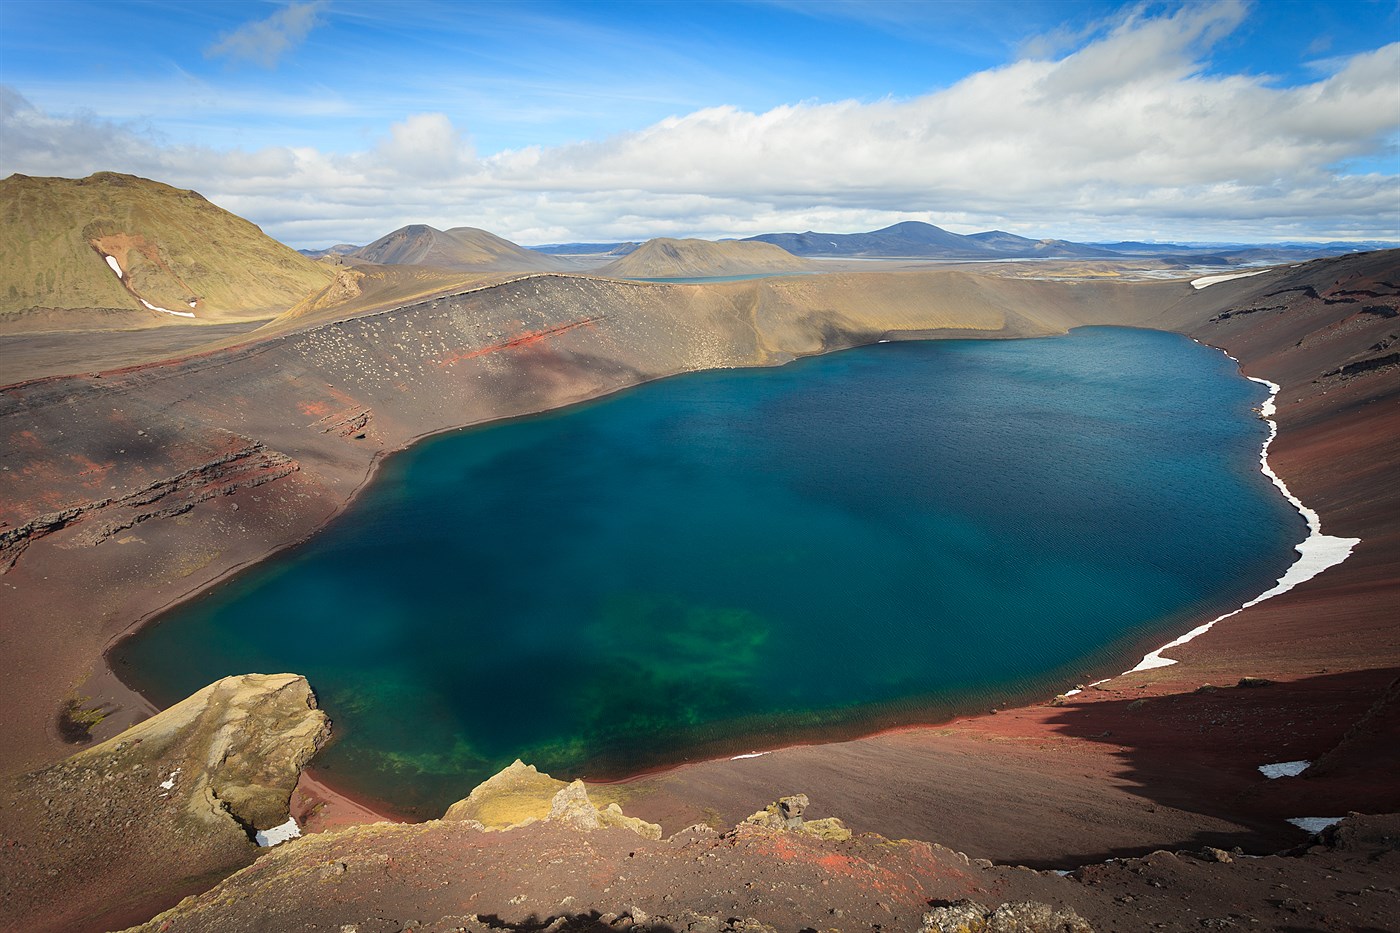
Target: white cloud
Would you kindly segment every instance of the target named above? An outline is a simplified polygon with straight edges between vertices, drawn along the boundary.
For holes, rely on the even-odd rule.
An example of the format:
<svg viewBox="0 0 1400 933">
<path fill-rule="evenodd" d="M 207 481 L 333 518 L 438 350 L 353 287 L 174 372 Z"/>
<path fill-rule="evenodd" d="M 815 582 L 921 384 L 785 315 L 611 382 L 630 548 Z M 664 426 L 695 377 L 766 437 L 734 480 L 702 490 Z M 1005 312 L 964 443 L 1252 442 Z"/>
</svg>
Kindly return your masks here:
<svg viewBox="0 0 1400 933">
<path fill-rule="evenodd" d="M 269 68 L 274 67 L 283 56 L 302 44 L 310 33 L 321 21 L 321 14 L 327 4 L 327 0 L 312 0 L 308 2 L 292 3 L 264 19 L 250 22 L 222 36 L 205 50 L 205 58 L 225 57 L 234 61 L 248 61 Z"/>
<path fill-rule="evenodd" d="M 1212 45 L 1241 24 L 1245 8 L 1232 4 L 1186 6 L 1170 17 L 1128 16 L 1077 51 L 1057 58 L 1022 59 L 910 100 L 799 102 L 758 113 L 718 106 L 672 117 L 633 132 L 556 147 L 527 147 L 478 156 L 465 132 L 442 113 L 409 114 L 357 153 L 335 154 L 300 145 L 247 151 L 167 144 L 136 127 L 82 114 L 64 117 L 41 113 L 13 91 L 0 92 L 0 172 L 79 175 L 103 169 L 134 172 L 198 190 L 297 246 L 340 241 L 366 242 L 406 222 L 480 226 L 525 242 L 675 235 L 742 235 L 779 230 L 861 231 L 903 219 L 925 219 L 963 232 L 996 227 L 1030 235 L 1086 239 L 1132 237 L 1203 239 L 1400 238 L 1400 80 L 1400 42 L 1340 60 L 1313 84 L 1277 88 L 1266 77 L 1211 74 L 1204 65 Z M 1384 173 L 1353 173 L 1338 167 L 1358 161 L 1383 167 Z"/>
<path fill-rule="evenodd" d="M 403 121 L 391 125 L 389 136 L 378 143 L 372 154 L 372 163 L 390 176 L 405 176 L 425 180 L 445 179 L 455 177 L 470 169 L 475 161 L 475 153 L 463 134 L 455 128 L 447 116 L 440 113 L 413 114 Z"/>
</svg>

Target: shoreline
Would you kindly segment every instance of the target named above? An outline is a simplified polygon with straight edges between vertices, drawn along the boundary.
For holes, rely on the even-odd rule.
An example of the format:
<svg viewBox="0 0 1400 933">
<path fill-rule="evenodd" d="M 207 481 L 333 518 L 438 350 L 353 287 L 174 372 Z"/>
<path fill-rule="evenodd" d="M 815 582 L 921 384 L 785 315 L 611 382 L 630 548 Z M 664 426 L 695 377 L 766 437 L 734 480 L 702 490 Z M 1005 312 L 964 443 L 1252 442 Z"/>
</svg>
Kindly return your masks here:
<svg viewBox="0 0 1400 933">
<path fill-rule="evenodd" d="M 302 834 L 312 834 L 335 831 L 353 826 L 374 823 L 404 823 L 413 822 L 381 806 L 381 802 L 354 794 L 337 787 L 311 765 L 303 769 L 291 799 L 289 817 L 295 820 Z"/>
<path fill-rule="evenodd" d="M 744 753 L 688 758 L 615 777 L 584 779 L 590 784 L 613 786 L 637 783 L 700 765 L 750 759 L 795 749 L 808 749 L 915 733 L 940 731 L 983 721 L 1000 714 L 1044 706 L 1056 699 L 1071 697 L 1129 674 L 1170 666 L 1179 662 L 1162 656 L 1162 652 L 1187 643 L 1248 608 L 1282 594 L 1345 560 L 1360 540 L 1322 535 L 1319 515 L 1296 498 L 1268 463 L 1268 452 L 1279 433 L 1274 402 L 1281 388 L 1272 381 L 1245 374 L 1237 359 L 1226 351 L 1177 331 L 1155 327 L 1090 324 L 1171 333 L 1218 351 L 1236 363 L 1239 377 L 1267 386 L 1271 394 L 1259 408 L 1259 415 L 1270 427 L 1259 453 L 1260 470 L 1304 518 L 1310 534 L 1293 547 L 1299 556 L 1288 566 L 1272 588 L 1204 624 L 1198 625 L 1145 655 L 1137 666 L 1059 693 L 1023 688 L 1009 705 L 992 707 L 985 712 L 952 712 L 947 717 L 877 727 L 866 731 L 857 729 L 767 746 L 756 746 Z M 296 541 L 244 562 L 137 620 L 111 639 L 102 653 L 102 670 L 92 679 L 107 678 L 150 713 L 160 708 L 145 695 L 125 682 L 110 663 L 110 651 L 122 641 L 173 608 L 208 591 L 256 565 L 305 544 L 351 507 L 377 474 L 381 464 L 389 458 L 435 436 L 501 422 L 558 412 L 578 404 L 591 403 L 665 377 L 657 377 L 598 396 L 550 408 L 423 433 L 375 456 L 359 483 L 329 517 Z M 327 819 L 303 827 L 304 832 L 313 833 L 369 822 L 423 822 L 435 817 L 415 815 L 391 802 L 346 786 L 332 775 L 317 771 L 314 762 L 305 769 L 296 793 L 316 798 L 332 815 Z M 1345 543 L 1341 556 L 1324 564 L 1307 559 L 1320 544 Z M 1006 339 L 1045 339 L 1056 334 L 1038 337 Z M 462 798 L 473 789 L 463 786 Z"/>
<path fill-rule="evenodd" d="M 1269 599 L 1286 593 L 1298 585 L 1345 561 L 1362 539 L 1337 537 L 1322 534 L 1320 515 L 1296 497 L 1269 464 L 1268 451 L 1280 432 L 1274 417 L 1277 413 L 1275 401 L 1282 387 L 1268 379 L 1247 375 L 1240 367 L 1241 377 L 1268 387 L 1271 393 L 1259 410 L 1260 417 L 1269 424 L 1269 433 L 1262 446 L 1259 459 L 1261 471 L 1304 518 L 1309 534 L 1293 548 L 1298 556 L 1271 588 L 1237 608 L 1195 628 L 1145 655 L 1137 665 L 1117 676 L 1166 667 L 1179 662 L 1163 656 L 1163 652 L 1190 642 L 1211 629 L 1217 624 Z M 1222 349 L 1222 353 L 1238 364 L 1238 360 Z M 1091 686 L 1107 682 L 1110 678 L 1094 682 Z"/>
</svg>

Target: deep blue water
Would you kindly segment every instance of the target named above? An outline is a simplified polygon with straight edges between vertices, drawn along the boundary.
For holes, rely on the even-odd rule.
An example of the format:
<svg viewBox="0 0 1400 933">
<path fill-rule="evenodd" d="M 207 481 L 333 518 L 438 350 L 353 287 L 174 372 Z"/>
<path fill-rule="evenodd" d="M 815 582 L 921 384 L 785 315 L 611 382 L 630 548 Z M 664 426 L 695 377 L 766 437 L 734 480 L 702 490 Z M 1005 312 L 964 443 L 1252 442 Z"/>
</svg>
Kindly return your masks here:
<svg viewBox="0 0 1400 933">
<path fill-rule="evenodd" d="M 669 379 L 572 409 L 436 437 L 388 460 L 375 481 L 343 516 L 309 542 L 176 609 L 114 652 L 119 672 L 159 700 L 173 701 L 227 673 L 293 671 L 306 674 L 335 722 L 337 741 L 319 760 L 350 787 L 431 815 L 517 756 L 559 776 L 613 777 L 681 760 L 942 717 L 1068 686 L 1131 666 L 1144 651 L 1266 589 L 1290 562 L 1304 524 L 1257 468 L 1267 426 L 1253 414 L 1267 391 L 1240 377 L 1225 356 L 1172 334 L 1090 327 L 1058 339 L 891 343 L 800 361 L 781 368 L 710 372 Z"/>
</svg>

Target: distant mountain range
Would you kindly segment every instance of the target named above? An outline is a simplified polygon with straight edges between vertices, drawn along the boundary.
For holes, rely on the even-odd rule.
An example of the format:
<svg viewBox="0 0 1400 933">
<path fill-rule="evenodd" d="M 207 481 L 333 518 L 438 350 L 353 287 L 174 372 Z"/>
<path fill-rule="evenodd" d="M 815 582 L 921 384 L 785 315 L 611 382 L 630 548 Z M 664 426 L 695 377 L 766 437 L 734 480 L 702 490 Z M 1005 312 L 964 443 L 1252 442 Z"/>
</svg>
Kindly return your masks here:
<svg viewBox="0 0 1400 933">
<path fill-rule="evenodd" d="M 341 243 L 322 249 L 300 249 L 296 251 L 309 258 L 318 259 L 329 255 L 336 256 L 345 256 L 355 252 L 362 248 L 358 245 Z"/>
<path fill-rule="evenodd" d="M 1080 243 L 1057 239 L 1034 239 L 996 230 L 962 236 L 925 222 L 909 221 L 865 233 L 842 234 L 811 232 L 762 234 L 744 239 L 776 245 L 799 257 L 824 258 L 899 258 L 960 260 L 1030 259 L 1049 258 L 1066 259 L 1175 258 L 1190 264 L 1235 263 L 1256 260 L 1302 258 L 1394 247 L 1398 244 L 1376 241 L 1361 243 L 1332 242 L 1323 244 L 1303 243 L 1250 244 L 1117 242 L 1109 243 Z M 583 255 L 620 254 L 637 248 L 637 243 L 566 243 L 535 247 L 537 251 L 555 255 Z"/>
<path fill-rule="evenodd" d="M 1246 245 L 1148 243 L 1137 241 L 1086 244 L 1057 239 L 1034 239 L 998 230 L 961 235 L 924 222 L 908 221 L 865 233 L 779 233 L 716 241 L 660 238 L 646 241 L 563 243 L 527 248 L 480 229 L 461 226 L 443 231 L 423 224 L 405 226 L 363 247 L 341 244 L 318 251 L 303 251 L 309 256 L 339 255 L 348 261 L 420 265 L 460 271 L 584 271 L 630 278 L 698 277 L 801 270 L 806 259 L 899 259 L 961 261 L 1044 259 L 1097 260 L 1154 259 L 1183 267 L 1276 262 L 1356 251 L 1358 245 L 1345 243 Z M 781 254 L 762 254 L 730 248 L 739 245 L 775 247 Z"/>
<path fill-rule="evenodd" d="M 407 225 L 362 247 L 347 243 L 299 253 L 266 236 L 257 226 L 214 205 L 195 192 L 128 175 L 100 172 L 83 179 L 9 177 L 0 182 L 0 330 L 15 332 L 257 320 L 278 314 L 312 297 L 328 302 L 357 281 L 353 270 L 339 270 L 312 258 L 339 257 L 349 266 L 364 263 L 423 267 L 409 278 L 425 289 L 435 276 L 460 272 L 592 272 L 628 278 L 672 278 L 803 271 L 812 258 L 876 258 L 968 261 L 1005 259 L 1152 260 L 1169 269 L 1288 262 L 1391 246 L 1387 243 L 1167 244 L 1129 241 L 1085 244 L 1053 239 L 1035 240 L 999 230 L 961 236 L 927 223 L 908 221 L 863 234 L 781 233 L 718 241 L 657 239 L 645 242 L 555 244 L 531 250 L 483 230 L 464 226 L 441 230 L 422 224 Z"/>
<path fill-rule="evenodd" d="M 979 259 L 998 258 L 1114 258 L 1117 254 L 1109 250 L 1058 240 L 1034 240 L 1001 231 L 992 231 L 969 235 L 956 234 L 928 223 L 909 221 L 866 233 L 834 234 L 812 232 L 766 234 L 750 237 L 746 241 L 766 242 L 781 247 L 794 255 L 810 257 Z"/>
<path fill-rule="evenodd" d="M 301 250 L 309 258 L 340 257 L 352 265 L 359 262 L 387 265 L 411 265 L 458 271 L 544 272 L 553 271 L 586 271 L 625 278 L 701 277 L 804 270 L 808 263 L 771 244 L 735 240 L 719 241 L 659 238 L 644 242 L 567 244 L 541 249 L 529 249 L 478 228 L 462 227 L 440 230 L 422 223 L 400 228 L 362 247 L 342 243 L 322 250 Z M 575 257 L 588 257 L 592 262 L 578 262 Z M 608 258 L 613 260 L 602 266 L 599 262 Z"/>
</svg>

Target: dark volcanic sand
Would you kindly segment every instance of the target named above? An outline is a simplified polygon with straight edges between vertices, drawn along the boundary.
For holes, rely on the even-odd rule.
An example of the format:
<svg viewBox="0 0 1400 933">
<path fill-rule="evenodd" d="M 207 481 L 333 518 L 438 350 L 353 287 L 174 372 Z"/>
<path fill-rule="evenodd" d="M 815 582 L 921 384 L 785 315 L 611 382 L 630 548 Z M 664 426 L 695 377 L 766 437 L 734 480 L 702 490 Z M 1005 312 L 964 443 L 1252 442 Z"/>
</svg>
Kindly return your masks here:
<svg viewBox="0 0 1400 933">
<path fill-rule="evenodd" d="M 84 372 L 95 372 L 138 363 L 165 359 L 195 350 L 203 345 L 244 335 L 263 324 L 256 322 L 203 326 L 176 325 L 137 330 L 119 331 L 0 334 L 0 386 L 47 377 Z"/>
</svg>

